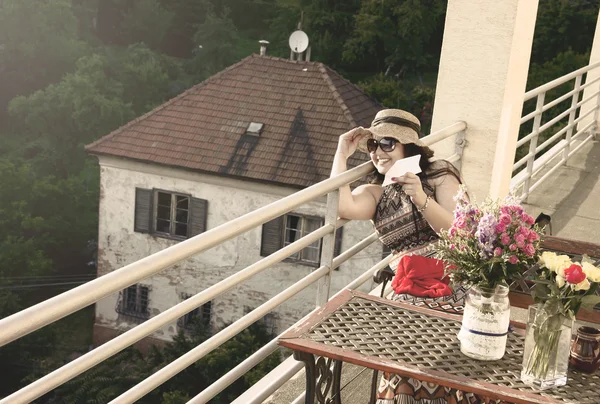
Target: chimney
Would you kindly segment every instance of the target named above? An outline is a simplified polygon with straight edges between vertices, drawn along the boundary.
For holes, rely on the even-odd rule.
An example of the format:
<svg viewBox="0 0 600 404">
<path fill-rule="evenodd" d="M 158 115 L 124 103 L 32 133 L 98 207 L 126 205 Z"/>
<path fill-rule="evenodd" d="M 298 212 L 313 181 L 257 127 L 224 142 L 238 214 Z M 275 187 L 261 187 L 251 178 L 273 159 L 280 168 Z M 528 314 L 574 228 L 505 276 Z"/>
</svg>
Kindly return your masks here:
<svg viewBox="0 0 600 404">
<path fill-rule="evenodd" d="M 260 40 L 259 42 L 261 46 L 260 47 L 260 54 L 261 56 L 265 56 L 266 55 L 267 47 L 269 43 L 269 42 L 265 40 Z"/>
</svg>

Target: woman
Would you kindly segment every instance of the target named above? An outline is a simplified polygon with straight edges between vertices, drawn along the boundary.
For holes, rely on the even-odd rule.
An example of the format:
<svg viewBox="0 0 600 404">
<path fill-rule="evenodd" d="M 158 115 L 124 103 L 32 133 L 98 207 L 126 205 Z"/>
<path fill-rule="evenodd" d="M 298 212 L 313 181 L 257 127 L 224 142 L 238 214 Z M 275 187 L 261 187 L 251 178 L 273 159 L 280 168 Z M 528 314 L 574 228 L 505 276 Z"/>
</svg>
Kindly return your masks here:
<svg viewBox="0 0 600 404">
<path fill-rule="evenodd" d="M 331 175 L 335 176 L 347 170 L 346 160 L 358 149 L 369 153 L 372 162 L 376 169 L 375 180 L 370 184 L 361 185 L 352 191 L 348 184 L 340 188 L 339 215 L 343 218 L 357 220 L 372 220 L 382 242 L 395 253 L 406 255 L 431 255 L 439 232 L 450 228 L 456 203 L 454 199 L 461 183 L 460 175 L 451 163 L 443 160 L 432 161 L 433 151 L 424 145 L 420 138 L 420 122 L 414 115 L 401 110 L 390 109 L 379 111 L 369 129 L 356 128 L 340 136 Z M 407 403 L 432 404 L 488 401 L 459 391 L 397 375 L 384 373 L 377 394 L 378 404 Z M 393 180 L 393 184 L 381 187 L 386 173 L 397 160 L 421 154 L 420 167 L 422 172 L 418 174 L 408 173 Z M 452 295 L 431 299 L 404 294 L 393 294 L 393 300 L 419 300 L 433 302 L 444 300 L 451 303 L 448 307 L 460 308 L 464 303 L 464 288 L 453 290 Z"/>
</svg>

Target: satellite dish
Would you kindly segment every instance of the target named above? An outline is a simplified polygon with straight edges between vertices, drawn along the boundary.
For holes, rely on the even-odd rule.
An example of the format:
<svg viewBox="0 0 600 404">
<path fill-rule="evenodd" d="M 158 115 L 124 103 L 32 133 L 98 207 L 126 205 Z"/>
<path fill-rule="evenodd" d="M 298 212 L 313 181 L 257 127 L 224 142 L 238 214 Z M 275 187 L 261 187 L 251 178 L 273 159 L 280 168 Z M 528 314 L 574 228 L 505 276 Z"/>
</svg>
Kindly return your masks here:
<svg viewBox="0 0 600 404">
<path fill-rule="evenodd" d="M 289 45 L 292 51 L 296 53 L 301 53 L 305 51 L 308 47 L 309 43 L 309 39 L 306 33 L 300 30 L 297 30 L 290 35 L 289 41 Z"/>
</svg>

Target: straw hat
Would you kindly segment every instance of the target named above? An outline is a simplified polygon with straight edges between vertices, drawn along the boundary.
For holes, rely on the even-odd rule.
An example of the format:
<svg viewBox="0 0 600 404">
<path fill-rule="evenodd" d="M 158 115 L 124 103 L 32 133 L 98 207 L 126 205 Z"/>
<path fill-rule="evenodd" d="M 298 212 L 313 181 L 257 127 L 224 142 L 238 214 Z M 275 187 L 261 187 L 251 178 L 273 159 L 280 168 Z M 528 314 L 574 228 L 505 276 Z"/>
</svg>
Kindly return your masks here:
<svg viewBox="0 0 600 404">
<path fill-rule="evenodd" d="M 373 135 L 367 136 L 359 142 L 358 149 L 364 152 L 368 153 L 366 146 L 367 140 L 370 138 L 380 139 L 384 137 L 391 137 L 397 139 L 400 143 L 405 144 L 413 143 L 419 146 L 425 146 L 423 142 L 419 139 L 421 127 L 420 122 L 415 116 L 405 111 L 397 109 L 386 109 L 378 112 L 375 117 L 371 125 L 367 130 Z"/>
</svg>

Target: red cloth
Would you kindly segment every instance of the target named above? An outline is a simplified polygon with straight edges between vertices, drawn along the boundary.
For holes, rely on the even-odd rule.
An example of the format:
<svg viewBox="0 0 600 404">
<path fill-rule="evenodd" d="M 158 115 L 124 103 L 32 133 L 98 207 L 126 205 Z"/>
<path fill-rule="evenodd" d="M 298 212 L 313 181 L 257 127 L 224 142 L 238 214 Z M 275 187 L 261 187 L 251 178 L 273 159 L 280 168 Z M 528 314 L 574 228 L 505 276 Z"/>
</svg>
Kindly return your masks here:
<svg viewBox="0 0 600 404">
<path fill-rule="evenodd" d="M 412 256 L 403 256 L 400 261 L 394 278 L 392 282 L 392 287 L 397 294 L 408 294 L 420 297 L 439 297 L 451 295 L 452 291 L 448 285 L 450 280 L 444 276 L 444 262 L 436 259 L 416 255 Z"/>
</svg>

